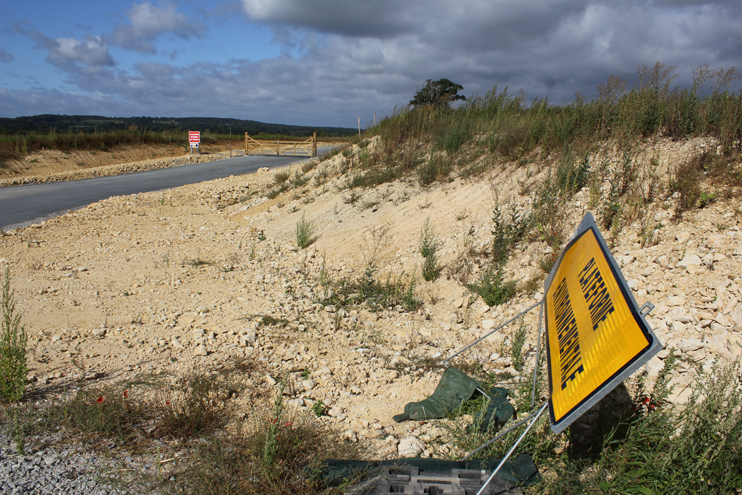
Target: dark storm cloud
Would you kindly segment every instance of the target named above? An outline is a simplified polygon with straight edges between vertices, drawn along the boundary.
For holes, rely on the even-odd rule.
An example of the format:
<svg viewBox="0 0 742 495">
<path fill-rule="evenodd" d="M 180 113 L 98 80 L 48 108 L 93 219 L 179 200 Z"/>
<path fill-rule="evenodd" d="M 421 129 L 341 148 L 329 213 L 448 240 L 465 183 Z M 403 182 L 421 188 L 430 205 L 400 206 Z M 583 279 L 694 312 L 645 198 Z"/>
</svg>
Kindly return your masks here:
<svg viewBox="0 0 742 495">
<path fill-rule="evenodd" d="M 109 103 L 96 112 L 111 115 L 116 108 L 130 108 L 122 114 L 210 115 L 302 124 L 353 126 L 360 115 L 363 124 L 388 113 L 397 105 L 405 105 L 427 79 L 447 78 L 462 85 L 467 96 L 484 94 L 495 86 L 514 92 L 522 88 L 532 98 L 538 96 L 557 103 L 572 101 L 576 91 L 590 98 L 596 96 L 596 87 L 613 75 L 635 82 L 639 66 L 651 66 L 657 61 L 677 67 L 676 85 L 690 86 L 693 68 L 708 63 L 712 68 L 736 66 L 742 68 L 742 1 L 604 0 L 409 0 L 402 2 L 387 0 L 242 0 L 244 19 L 270 26 L 282 48 L 282 55 L 257 61 L 237 60 L 179 66 L 168 63 L 140 63 L 128 68 L 113 67 L 105 56 L 107 41 L 140 51 L 156 50 L 157 39 L 167 32 L 194 37 L 200 32 L 170 4 L 140 4 L 131 9 L 129 29 L 117 28 L 118 34 L 71 43 L 65 52 L 58 39 L 39 43 L 62 60 L 63 54 L 74 64 L 60 65 L 67 72 L 67 83 L 95 95 L 105 95 Z M 146 8 L 161 23 L 143 22 L 133 11 Z M 213 10 L 213 16 L 226 15 L 236 7 L 233 1 Z M 6 94 L 2 97 L 17 102 L 29 99 L 28 94 Z M 75 95 L 52 95 L 74 106 Z"/>
<path fill-rule="evenodd" d="M 281 0 L 243 0 L 244 11 L 251 20 L 268 24 L 306 28 L 307 30 L 353 37 L 365 36 L 382 37 L 397 35 L 411 31 L 417 27 L 419 15 L 423 13 L 425 7 L 418 2 L 400 2 L 396 0 L 379 0 L 375 1 L 359 0 L 319 0 L 313 1 Z"/>
</svg>

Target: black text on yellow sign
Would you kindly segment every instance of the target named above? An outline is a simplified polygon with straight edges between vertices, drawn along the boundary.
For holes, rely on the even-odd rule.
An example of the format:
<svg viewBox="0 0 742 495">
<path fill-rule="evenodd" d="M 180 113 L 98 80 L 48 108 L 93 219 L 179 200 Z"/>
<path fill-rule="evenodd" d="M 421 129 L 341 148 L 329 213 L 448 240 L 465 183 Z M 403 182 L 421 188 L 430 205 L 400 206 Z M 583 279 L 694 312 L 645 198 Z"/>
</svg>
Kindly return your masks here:
<svg viewBox="0 0 742 495">
<path fill-rule="evenodd" d="M 609 392 L 629 373 L 659 350 L 658 343 L 651 330 L 641 316 L 598 230 L 590 214 L 583 223 L 589 228 L 578 229 L 578 233 L 565 249 L 556 268 L 549 277 L 545 298 L 548 367 L 550 392 L 550 414 L 554 431 L 559 432 L 580 415 L 588 402 L 593 403 Z"/>
</svg>

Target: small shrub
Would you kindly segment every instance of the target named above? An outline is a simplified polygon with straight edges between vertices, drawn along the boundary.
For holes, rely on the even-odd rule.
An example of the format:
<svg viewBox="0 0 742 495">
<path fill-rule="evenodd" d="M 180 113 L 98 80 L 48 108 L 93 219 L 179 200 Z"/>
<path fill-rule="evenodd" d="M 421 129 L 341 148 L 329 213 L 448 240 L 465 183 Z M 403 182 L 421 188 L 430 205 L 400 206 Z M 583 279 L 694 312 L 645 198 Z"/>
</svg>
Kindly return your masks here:
<svg viewBox="0 0 742 495">
<path fill-rule="evenodd" d="M 312 412 L 315 416 L 320 417 L 326 412 L 326 406 L 322 400 L 318 400 L 312 404 L 311 409 Z"/>
<path fill-rule="evenodd" d="M 109 385 L 80 390 L 69 400 L 61 404 L 56 411 L 52 413 L 49 419 L 58 421 L 69 429 L 94 436 L 115 437 L 124 442 L 137 438 L 136 428 L 149 414 L 147 407 L 144 403 L 130 399 L 128 390 Z"/>
<path fill-rule="evenodd" d="M 300 174 L 298 170 L 297 170 L 292 180 L 294 188 L 298 188 L 302 187 L 305 185 L 309 182 L 309 179 Z"/>
<path fill-rule="evenodd" d="M 493 217 L 494 229 L 492 230 L 493 240 L 493 257 L 496 264 L 502 264 L 506 262 L 510 255 L 511 248 L 523 239 L 530 226 L 530 219 L 521 215 L 514 207 L 510 213 L 510 218 L 506 219 L 501 208 L 497 205 L 493 211 Z"/>
<path fill-rule="evenodd" d="M 449 161 L 444 161 L 436 157 L 429 160 L 419 165 L 416 170 L 420 183 L 425 186 L 429 185 L 434 182 L 443 180 L 450 175 L 452 168 Z"/>
<path fill-rule="evenodd" d="M 468 288 L 473 292 L 481 296 L 488 306 L 496 306 L 505 302 L 512 298 L 516 292 L 516 283 L 513 281 L 504 282 L 502 268 L 492 265 L 481 275 L 478 283 L 468 285 Z"/>
<path fill-rule="evenodd" d="M 213 266 L 214 262 L 206 260 L 204 260 L 199 257 L 200 258 L 196 258 L 189 261 L 188 264 L 194 267 L 209 266 Z"/>
<path fill-rule="evenodd" d="M 336 432 L 325 427 L 309 413 L 302 413 L 281 406 L 270 409 L 258 407 L 235 433 L 216 438 L 208 442 L 196 444 L 192 455 L 180 465 L 175 473 L 166 473 L 158 487 L 164 493 L 187 493 L 196 495 L 217 493 L 230 494 L 290 494 L 307 495 L 321 493 L 343 493 L 330 490 L 322 471 L 322 462 L 328 459 L 358 459 L 362 455 L 358 446 L 345 440 Z"/>
<path fill-rule="evenodd" d="M 316 160 L 312 160 L 302 164 L 301 169 L 304 174 L 305 174 L 311 171 L 317 166 L 318 162 Z"/>
<path fill-rule="evenodd" d="M 9 267 L 6 266 L 2 282 L 2 323 L 2 330 L 0 336 L 0 400 L 7 401 L 17 401 L 21 399 L 25 391 L 27 370 L 26 355 L 26 346 L 27 338 L 24 326 L 20 325 L 20 315 L 14 314 L 15 308 L 14 293 L 10 288 L 10 276 Z"/>
<path fill-rule="evenodd" d="M 539 265 L 542 270 L 545 274 L 549 274 L 554 266 L 558 258 L 558 253 L 552 252 L 551 254 L 547 254 L 539 261 Z"/>
<path fill-rule="evenodd" d="M 356 191 L 351 191 L 349 196 L 345 197 L 342 198 L 344 203 L 346 204 L 355 205 L 355 204 L 361 196 L 360 194 L 356 193 Z"/>
<path fill-rule="evenodd" d="M 219 392 L 223 391 L 222 383 L 213 377 L 204 375 L 194 375 L 180 378 L 175 387 L 168 392 L 160 396 L 154 406 L 156 412 L 158 431 L 161 435 L 184 438 L 209 432 L 226 423 L 228 416 L 226 411 L 219 403 L 218 398 Z"/>
<path fill-rule="evenodd" d="M 419 243 L 419 248 L 424 260 L 422 266 L 422 272 L 423 278 L 427 281 L 435 280 L 439 276 L 440 272 L 436 253 L 438 244 L 438 239 L 428 217 L 421 231 Z"/>
<path fill-rule="evenodd" d="M 296 240 L 299 247 L 303 249 L 307 247 L 313 243 L 316 239 L 313 237 L 316 229 L 313 222 L 306 220 L 303 213 L 301 220 L 296 224 Z"/>
<path fill-rule="evenodd" d="M 289 176 L 288 172 L 282 171 L 274 174 L 274 181 L 276 185 L 280 185 L 284 183 L 288 180 Z"/>
</svg>

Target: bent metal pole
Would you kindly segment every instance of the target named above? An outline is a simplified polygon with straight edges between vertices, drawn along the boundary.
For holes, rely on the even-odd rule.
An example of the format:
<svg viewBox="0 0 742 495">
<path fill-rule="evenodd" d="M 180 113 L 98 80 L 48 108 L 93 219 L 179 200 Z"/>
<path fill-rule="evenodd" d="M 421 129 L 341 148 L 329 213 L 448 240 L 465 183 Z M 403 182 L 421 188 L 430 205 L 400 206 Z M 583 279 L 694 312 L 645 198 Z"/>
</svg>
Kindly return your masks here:
<svg viewBox="0 0 742 495">
<path fill-rule="evenodd" d="M 505 456 L 500 463 L 477 493 L 477 495 L 481 495 L 487 486 L 499 471 L 518 445 L 523 439 L 528 432 L 538 419 L 539 417 L 548 406 L 548 400 L 538 412 L 531 422 L 520 437 Z"/>
</svg>

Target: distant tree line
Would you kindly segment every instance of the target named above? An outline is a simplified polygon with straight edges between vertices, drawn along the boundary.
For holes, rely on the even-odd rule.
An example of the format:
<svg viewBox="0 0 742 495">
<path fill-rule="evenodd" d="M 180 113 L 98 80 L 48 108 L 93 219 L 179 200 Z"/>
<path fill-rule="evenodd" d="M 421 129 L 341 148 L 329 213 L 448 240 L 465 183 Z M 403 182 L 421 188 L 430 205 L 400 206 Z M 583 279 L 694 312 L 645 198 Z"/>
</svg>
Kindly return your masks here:
<svg viewBox="0 0 742 495">
<path fill-rule="evenodd" d="M 252 135 L 269 134 L 292 136 L 311 136 L 313 132 L 317 132 L 318 137 L 329 137 L 353 135 L 358 130 L 353 128 L 301 126 L 265 123 L 256 121 L 224 118 L 193 117 L 181 118 L 125 117 L 110 117 L 83 115 L 47 115 L 42 115 L 11 118 L 0 118 L 0 135 L 16 135 L 30 133 L 47 133 L 51 131 L 58 133 L 94 134 L 99 132 L 126 131 L 156 132 L 171 131 L 181 132 L 195 130 L 217 134 L 243 134 L 247 132 Z"/>
</svg>

